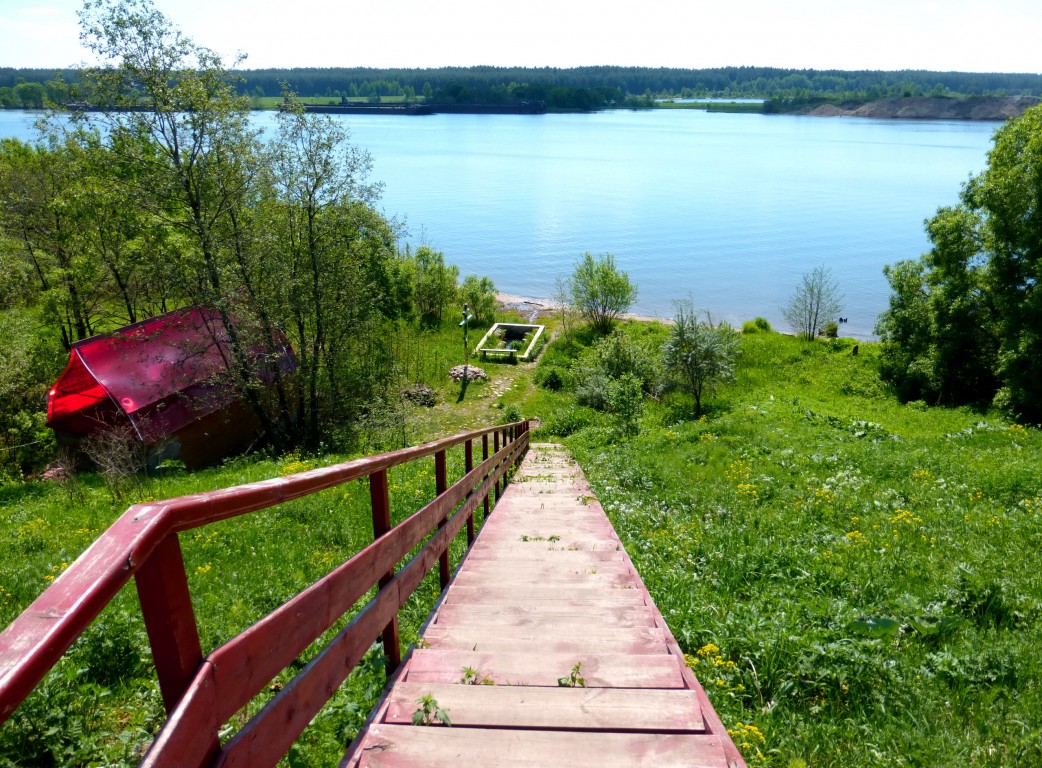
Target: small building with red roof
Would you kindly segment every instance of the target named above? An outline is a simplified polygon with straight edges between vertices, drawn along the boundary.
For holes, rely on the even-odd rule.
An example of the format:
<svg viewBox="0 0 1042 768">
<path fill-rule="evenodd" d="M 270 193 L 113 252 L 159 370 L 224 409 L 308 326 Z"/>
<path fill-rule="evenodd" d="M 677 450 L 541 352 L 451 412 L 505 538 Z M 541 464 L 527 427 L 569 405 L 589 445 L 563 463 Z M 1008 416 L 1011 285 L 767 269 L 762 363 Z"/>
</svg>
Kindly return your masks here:
<svg viewBox="0 0 1042 768">
<path fill-rule="evenodd" d="M 177 310 L 104 334 L 73 343 L 65 370 L 49 392 L 47 425 L 53 429 L 60 445 L 77 446 L 85 438 L 109 427 L 128 427 L 154 459 L 179 458 L 190 468 L 209 464 L 249 445 L 260 436 L 259 424 L 251 409 L 242 403 L 229 371 L 233 360 L 226 327 L 216 311 L 197 307 Z M 275 361 L 264 361 L 259 353 L 253 363 L 262 381 L 269 379 L 273 364 L 286 374 L 296 369 L 296 359 L 288 340 L 281 334 L 274 340 Z"/>
</svg>

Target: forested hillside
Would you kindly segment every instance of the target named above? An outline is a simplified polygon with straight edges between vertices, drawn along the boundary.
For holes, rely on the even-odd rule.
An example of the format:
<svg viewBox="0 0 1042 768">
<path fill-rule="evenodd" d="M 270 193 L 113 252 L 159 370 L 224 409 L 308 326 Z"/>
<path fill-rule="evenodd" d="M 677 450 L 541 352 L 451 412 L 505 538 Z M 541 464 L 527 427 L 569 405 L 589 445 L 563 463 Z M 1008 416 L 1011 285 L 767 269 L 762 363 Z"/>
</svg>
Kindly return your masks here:
<svg viewBox="0 0 1042 768">
<path fill-rule="evenodd" d="M 237 93 L 253 97 L 278 97 L 283 82 L 302 95 L 353 98 L 422 98 L 433 102 L 502 104 L 528 100 L 540 100 L 581 109 L 625 104 L 627 99 L 643 97 L 706 97 L 783 99 L 874 99 L 897 96 L 994 95 L 1042 95 L 1042 74 L 933 72 L 916 70 L 885 71 L 799 70 L 751 66 L 696 69 L 596 66 L 565 69 L 490 67 L 423 69 L 312 68 L 237 70 Z M 29 99 L 37 100 L 43 94 L 25 84 L 43 84 L 56 79 L 60 70 L 0 68 L 0 107 L 27 107 Z M 61 73 L 65 80 L 74 83 L 79 77 L 74 73 Z M 49 88 L 48 96 L 54 99 L 58 91 Z"/>
</svg>

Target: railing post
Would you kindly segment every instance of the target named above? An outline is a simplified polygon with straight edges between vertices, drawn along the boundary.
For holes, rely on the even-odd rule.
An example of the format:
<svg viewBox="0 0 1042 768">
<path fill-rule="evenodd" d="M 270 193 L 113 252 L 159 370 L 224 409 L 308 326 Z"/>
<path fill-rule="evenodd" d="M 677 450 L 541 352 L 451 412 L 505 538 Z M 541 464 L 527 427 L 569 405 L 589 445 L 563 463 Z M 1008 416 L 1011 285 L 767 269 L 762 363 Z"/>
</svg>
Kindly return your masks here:
<svg viewBox="0 0 1042 768">
<path fill-rule="evenodd" d="M 168 713 L 173 711 L 197 671 L 202 659 L 202 651 L 178 535 L 173 533 L 166 536 L 148 559 L 143 562 L 135 575 L 135 581 L 165 707 Z M 217 739 L 216 727 L 212 736 Z"/>
<path fill-rule="evenodd" d="M 469 474 L 473 468 L 473 439 L 467 439 L 465 443 L 465 474 Z M 474 541 L 475 537 L 474 510 L 469 513 L 467 520 L 467 536 L 468 548 Z M 473 493 L 471 492 L 468 497 Z"/>
<path fill-rule="evenodd" d="M 447 476 L 446 451 L 443 449 L 435 453 L 436 495 L 441 496 L 447 489 Z M 451 579 L 451 572 L 448 546 L 439 558 L 439 573 L 441 589 L 445 589 Z M 442 529 L 447 523 L 447 515 L 439 522 L 438 527 Z"/>
<path fill-rule="evenodd" d="M 489 455 L 489 447 L 488 434 L 486 433 L 482 435 L 482 460 L 484 461 L 488 459 Z M 489 511 L 490 506 L 489 501 L 489 494 L 486 492 L 483 502 L 483 521 L 488 519 Z"/>
<path fill-rule="evenodd" d="M 494 450 L 493 453 L 498 453 L 500 446 L 500 429 L 498 428 L 493 432 L 494 442 L 493 446 Z M 501 494 L 500 484 L 501 480 L 497 478 L 495 485 L 495 500 L 497 504 Z"/>
<path fill-rule="evenodd" d="M 389 493 L 387 471 L 383 469 L 375 472 L 369 476 L 369 480 L 373 523 L 374 541 L 391 529 Z M 382 635 L 388 677 L 392 674 L 401 663 L 401 655 L 397 612 L 390 623 L 384 628 Z M 390 571 L 379 577 L 378 584 L 381 591 L 394 578 L 394 567 Z"/>
</svg>

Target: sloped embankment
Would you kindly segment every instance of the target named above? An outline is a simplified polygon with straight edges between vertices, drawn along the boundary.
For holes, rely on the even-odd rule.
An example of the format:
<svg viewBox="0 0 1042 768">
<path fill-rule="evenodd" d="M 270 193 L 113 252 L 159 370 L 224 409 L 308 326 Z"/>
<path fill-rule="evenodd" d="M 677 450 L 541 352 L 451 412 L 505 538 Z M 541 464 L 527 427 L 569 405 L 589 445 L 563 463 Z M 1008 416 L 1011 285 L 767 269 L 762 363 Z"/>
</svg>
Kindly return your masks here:
<svg viewBox="0 0 1042 768">
<path fill-rule="evenodd" d="M 946 119 L 969 120 L 1004 120 L 1022 115 L 1025 110 L 1040 103 L 1040 98 L 1028 96 L 1011 96 L 1005 97 L 984 96 L 960 98 L 923 97 L 903 97 L 882 99 L 861 104 L 837 105 L 831 104 L 821 105 L 809 113 L 818 116 L 847 116 L 889 119 Z"/>
</svg>

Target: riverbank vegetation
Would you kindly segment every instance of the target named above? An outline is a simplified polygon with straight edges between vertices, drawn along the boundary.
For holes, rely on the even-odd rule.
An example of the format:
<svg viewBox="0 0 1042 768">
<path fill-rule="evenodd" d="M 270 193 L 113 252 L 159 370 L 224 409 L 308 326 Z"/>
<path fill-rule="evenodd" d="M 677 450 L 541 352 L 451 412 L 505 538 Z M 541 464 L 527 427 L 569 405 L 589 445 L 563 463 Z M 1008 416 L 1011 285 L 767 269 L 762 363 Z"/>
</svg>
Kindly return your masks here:
<svg viewBox="0 0 1042 768">
<path fill-rule="evenodd" d="M 234 70 L 237 94 L 251 99 L 256 108 L 276 108 L 281 102 L 283 84 L 315 103 L 403 103 L 503 105 L 542 101 L 549 110 L 566 111 L 656 106 L 656 100 L 685 99 L 766 99 L 766 105 L 732 105 L 732 110 L 803 111 L 825 103 L 860 103 L 893 97 L 1042 96 L 1042 74 L 933 72 L 916 70 L 880 71 L 801 70 L 765 67 L 730 67 L 706 69 L 680 69 L 602 66 L 569 68 L 460 67 L 423 69 L 317 68 Z M 63 103 L 73 97 L 58 81 L 75 86 L 79 81 L 77 71 L 0 68 L 0 108 L 41 109 L 46 102 Z"/>
</svg>

